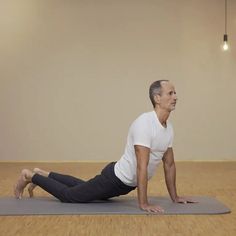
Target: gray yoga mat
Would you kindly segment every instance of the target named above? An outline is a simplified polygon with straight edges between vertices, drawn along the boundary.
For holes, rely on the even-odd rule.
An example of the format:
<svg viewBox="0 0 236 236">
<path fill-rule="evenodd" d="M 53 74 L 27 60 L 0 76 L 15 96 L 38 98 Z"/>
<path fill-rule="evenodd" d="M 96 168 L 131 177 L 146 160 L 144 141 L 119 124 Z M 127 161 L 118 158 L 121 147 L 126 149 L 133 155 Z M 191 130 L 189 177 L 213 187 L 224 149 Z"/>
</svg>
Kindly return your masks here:
<svg viewBox="0 0 236 236">
<path fill-rule="evenodd" d="M 47 197 L 24 198 L 20 200 L 12 197 L 6 197 L 0 198 L 0 215 L 8 216 L 13 215 L 141 215 L 154 214 L 140 210 L 137 206 L 137 198 L 128 196 L 115 198 L 107 201 L 101 201 L 90 203 L 62 203 L 55 198 Z M 150 197 L 149 200 L 151 204 L 158 204 L 165 210 L 164 215 L 203 214 L 221 214 L 230 213 L 230 209 L 216 199 L 211 197 L 202 197 L 192 197 L 192 199 L 198 201 L 198 203 L 184 204 L 178 204 L 171 201 L 169 197 Z"/>
</svg>

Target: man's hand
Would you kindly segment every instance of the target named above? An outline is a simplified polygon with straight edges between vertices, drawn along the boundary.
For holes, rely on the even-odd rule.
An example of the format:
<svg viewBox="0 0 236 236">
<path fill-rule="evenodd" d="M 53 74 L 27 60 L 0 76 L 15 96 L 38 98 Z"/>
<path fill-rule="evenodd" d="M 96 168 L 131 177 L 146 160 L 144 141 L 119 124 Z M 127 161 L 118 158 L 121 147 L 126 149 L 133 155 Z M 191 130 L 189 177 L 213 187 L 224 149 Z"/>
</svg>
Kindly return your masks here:
<svg viewBox="0 0 236 236">
<path fill-rule="evenodd" d="M 180 203 L 184 204 L 189 203 L 198 203 L 198 202 L 191 199 L 192 198 L 184 197 L 178 197 L 173 201 L 176 203 Z"/>
<path fill-rule="evenodd" d="M 163 213 L 164 211 L 164 209 L 157 205 L 142 204 L 144 205 L 140 205 L 140 209 L 141 209 L 148 212 L 153 213 L 151 212 L 156 213 Z"/>
</svg>

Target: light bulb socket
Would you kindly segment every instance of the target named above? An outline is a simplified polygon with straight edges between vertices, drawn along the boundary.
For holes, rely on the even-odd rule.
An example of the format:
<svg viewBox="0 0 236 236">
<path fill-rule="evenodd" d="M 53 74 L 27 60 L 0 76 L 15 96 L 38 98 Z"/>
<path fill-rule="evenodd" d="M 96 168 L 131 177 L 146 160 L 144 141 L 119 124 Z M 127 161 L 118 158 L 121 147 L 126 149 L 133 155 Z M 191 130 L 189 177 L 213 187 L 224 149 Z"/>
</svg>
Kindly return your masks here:
<svg viewBox="0 0 236 236">
<path fill-rule="evenodd" d="M 227 42 L 228 40 L 228 35 L 226 34 L 225 33 L 223 38 L 224 42 Z"/>
</svg>

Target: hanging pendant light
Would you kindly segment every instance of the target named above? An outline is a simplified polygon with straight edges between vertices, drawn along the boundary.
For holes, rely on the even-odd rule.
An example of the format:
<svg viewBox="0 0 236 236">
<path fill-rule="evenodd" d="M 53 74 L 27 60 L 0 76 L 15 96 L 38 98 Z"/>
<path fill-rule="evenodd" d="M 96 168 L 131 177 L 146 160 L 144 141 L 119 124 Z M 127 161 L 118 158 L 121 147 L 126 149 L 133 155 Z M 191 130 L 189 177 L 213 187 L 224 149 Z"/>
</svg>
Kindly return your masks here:
<svg viewBox="0 0 236 236">
<path fill-rule="evenodd" d="M 225 0 L 225 33 L 223 37 L 223 50 L 226 51 L 229 49 L 228 41 L 227 28 L 227 0 Z"/>
</svg>

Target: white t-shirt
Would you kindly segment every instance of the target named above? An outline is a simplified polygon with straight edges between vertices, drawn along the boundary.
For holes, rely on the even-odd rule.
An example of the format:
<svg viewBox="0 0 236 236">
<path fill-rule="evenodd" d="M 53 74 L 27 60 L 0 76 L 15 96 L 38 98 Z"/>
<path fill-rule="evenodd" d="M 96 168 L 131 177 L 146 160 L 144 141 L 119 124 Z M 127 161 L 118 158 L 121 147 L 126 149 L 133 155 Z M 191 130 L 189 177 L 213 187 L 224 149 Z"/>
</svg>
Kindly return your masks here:
<svg viewBox="0 0 236 236">
<path fill-rule="evenodd" d="M 124 153 L 120 160 L 116 163 L 114 168 L 115 174 L 121 181 L 127 185 L 132 186 L 137 186 L 137 162 L 135 152 L 134 145 L 139 145 L 144 146 L 150 148 L 150 156 L 148 166 L 148 179 L 150 179 L 154 174 L 158 165 L 161 161 L 168 147 L 172 147 L 173 137 L 173 129 L 171 124 L 167 120 L 167 127 L 163 127 L 160 122 L 155 111 L 150 111 L 152 112 L 145 113 L 139 116 L 132 124 L 129 130 L 128 135 L 127 142 Z"/>
</svg>

